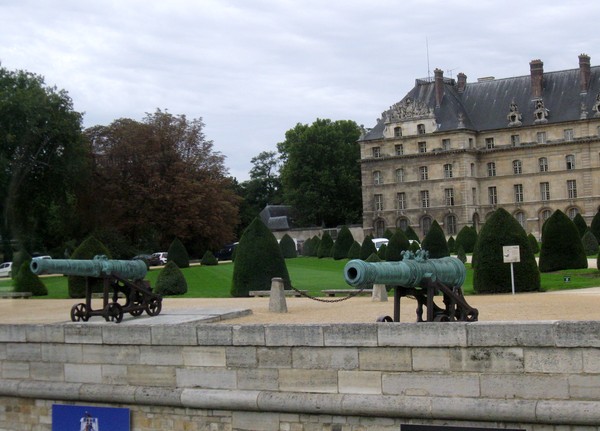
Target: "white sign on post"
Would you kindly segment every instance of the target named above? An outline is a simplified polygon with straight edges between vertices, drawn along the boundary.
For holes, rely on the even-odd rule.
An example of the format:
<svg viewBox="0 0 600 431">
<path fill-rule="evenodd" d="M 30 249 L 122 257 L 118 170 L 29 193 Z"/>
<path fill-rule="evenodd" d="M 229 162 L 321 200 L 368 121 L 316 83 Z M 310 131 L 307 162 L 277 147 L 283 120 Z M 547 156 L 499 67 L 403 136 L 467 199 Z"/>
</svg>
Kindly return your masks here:
<svg viewBox="0 0 600 431">
<path fill-rule="evenodd" d="M 510 263 L 511 267 L 511 277 L 512 293 L 514 296 L 515 292 L 514 277 L 514 272 L 513 263 L 517 263 L 520 262 L 520 252 L 518 244 L 517 246 L 503 246 L 503 263 Z"/>
</svg>

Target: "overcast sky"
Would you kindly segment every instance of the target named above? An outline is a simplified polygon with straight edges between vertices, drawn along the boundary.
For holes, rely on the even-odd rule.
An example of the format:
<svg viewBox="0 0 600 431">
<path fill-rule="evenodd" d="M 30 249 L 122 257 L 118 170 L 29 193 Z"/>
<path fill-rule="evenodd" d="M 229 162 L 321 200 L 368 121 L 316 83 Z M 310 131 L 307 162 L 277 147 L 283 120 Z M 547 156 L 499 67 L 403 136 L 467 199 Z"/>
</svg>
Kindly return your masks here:
<svg viewBox="0 0 600 431">
<path fill-rule="evenodd" d="M 415 79 L 430 76 L 436 67 L 444 70 L 444 76 L 453 77 L 463 71 L 471 82 L 485 76 L 506 77 L 528 75 L 530 60 L 542 59 L 545 72 L 578 68 L 578 54 L 590 54 L 592 66 L 600 64 L 600 1 L 561 0 L 500 2 L 496 0 L 187 0 L 53 0 L 0 0 L 0 63 L 9 70 L 23 69 L 44 76 L 47 84 L 68 91 L 76 110 L 84 113 L 84 126 L 107 125 L 119 118 L 141 119 L 158 108 L 204 121 L 206 137 L 214 142 L 214 149 L 226 156 L 225 164 L 231 175 L 242 181 L 248 179 L 251 158 L 263 151 L 275 151 L 277 143 L 285 140 L 285 132 L 299 123 L 309 124 L 318 118 L 353 120 L 371 128 L 384 110 L 401 99 L 413 87 Z"/>
</svg>

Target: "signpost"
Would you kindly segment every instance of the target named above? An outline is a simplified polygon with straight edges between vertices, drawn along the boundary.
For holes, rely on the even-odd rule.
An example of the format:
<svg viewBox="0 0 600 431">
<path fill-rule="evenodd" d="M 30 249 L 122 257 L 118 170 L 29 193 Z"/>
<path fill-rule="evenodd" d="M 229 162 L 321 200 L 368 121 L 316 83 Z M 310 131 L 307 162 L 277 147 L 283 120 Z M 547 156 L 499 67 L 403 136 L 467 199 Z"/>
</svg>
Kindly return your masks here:
<svg viewBox="0 0 600 431">
<path fill-rule="evenodd" d="M 514 272 L 513 263 L 520 263 L 520 253 L 519 246 L 517 245 L 515 246 L 503 246 L 503 258 L 504 263 L 510 263 L 511 275 L 512 294 L 514 295 L 515 293 L 514 276 Z"/>
</svg>

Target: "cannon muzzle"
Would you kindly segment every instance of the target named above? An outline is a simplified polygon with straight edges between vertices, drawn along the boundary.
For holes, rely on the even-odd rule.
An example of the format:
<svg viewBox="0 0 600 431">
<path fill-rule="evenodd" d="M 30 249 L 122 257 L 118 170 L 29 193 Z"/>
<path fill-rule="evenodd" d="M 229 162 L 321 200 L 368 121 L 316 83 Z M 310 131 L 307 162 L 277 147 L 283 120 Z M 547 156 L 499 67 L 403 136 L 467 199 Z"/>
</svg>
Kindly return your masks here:
<svg viewBox="0 0 600 431">
<path fill-rule="evenodd" d="M 144 278 L 147 272 L 147 268 L 146 263 L 141 260 L 110 260 L 103 256 L 95 256 L 94 259 L 88 260 L 54 259 L 32 259 L 30 266 L 31 272 L 36 275 L 47 274 L 62 274 L 72 276 L 77 276 L 94 277 L 99 278 L 116 274 L 123 278 L 134 280 L 140 280 Z"/>
<path fill-rule="evenodd" d="M 398 262 L 367 262 L 357 259 L 349 261 L 344 267 L 344 279 L 350 285 L 356 287 L 372 284 L 383 284 L 400 286 L 410 288 L 419 287 L 426 276 L 452 287 L 461 287 L 466 277 L 466 269 L 462 261 L 454 257 L 444 257 L 437 259 L 405 259 Z"/>
</svg>

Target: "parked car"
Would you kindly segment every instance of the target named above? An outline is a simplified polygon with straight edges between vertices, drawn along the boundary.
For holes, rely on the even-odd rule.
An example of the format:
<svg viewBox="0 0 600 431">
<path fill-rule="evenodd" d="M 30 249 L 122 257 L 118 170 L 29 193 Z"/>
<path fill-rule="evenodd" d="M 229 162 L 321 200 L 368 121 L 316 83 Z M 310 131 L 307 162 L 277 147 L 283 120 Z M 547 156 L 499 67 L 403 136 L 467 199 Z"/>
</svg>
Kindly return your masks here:
<svg viewBox="0 0 600 431">
<path fill-rule="evenodd" d="M 387 246 L 388 242 L 389 244 L 389 239 L 385 238 L 373 238 L 372 241 L 373 242 L 375 246 L 377 251 L 379 251 L 380 247 L 385 244 Z"/>
<path fill-rule="evenodd" d="M 161 262 L 159 258 L 153 255 L 149 254 L 141 254 L 133 257 L 132 260 L 144 260 L 147 264 L 149 266 L 157 266 L 161 264 Z"/>
<path fill-rule="evenodd" d="M 0 277 L 11 277 L 12 275 L 12 262 L 5 262 L 1 264 L 0 265 Z"/>
<path fill-rule="evenodd" d="M 158 263 L 163 265 L 167 263 L 168 255 L 168 253 L 166 252 L 156 252 L 151 255 L 159 259 L 160 263 Z"/>
<path fill-rule="evenodd" d="M 239 243 L 235 241 L 235 243 L 228 244 L 224 246 L 223 247 L 223 248 L 216 253 L 215 256 L 219 261 L 232 260 L 233 254 L 235 249 Z"/>
</svg>

